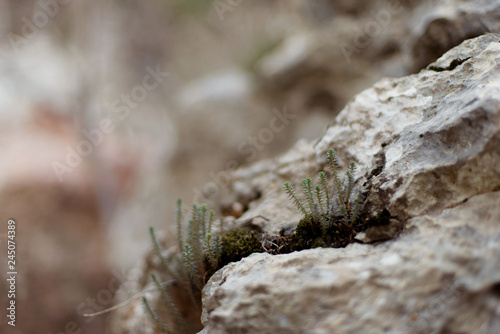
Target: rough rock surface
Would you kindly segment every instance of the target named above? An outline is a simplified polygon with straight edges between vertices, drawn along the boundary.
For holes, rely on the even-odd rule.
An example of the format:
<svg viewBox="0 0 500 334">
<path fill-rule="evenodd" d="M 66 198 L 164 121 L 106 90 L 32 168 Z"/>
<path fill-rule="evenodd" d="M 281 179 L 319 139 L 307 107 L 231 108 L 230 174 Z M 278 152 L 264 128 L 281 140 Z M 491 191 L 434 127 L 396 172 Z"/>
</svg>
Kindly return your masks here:
<svg viewBox="0 0 500 334">
<path fill-rule="evenodd" d="M 408 64 L 411 71 L 418 71 L 437 58 L 451 48 L 459 44 L 464 40 L 479 36 L 488 32 L 500 32 L 500 3 L 495 0 L 466 0 L 464 1 L 432 1 L 422 2 L 419 10 L 428 12 L 423 19 L 415 26 L 412 36 L 408 44 L 409 48 L 406 52 L 411 53 L 411 64 Z"/>
<path fill-rule="evenodd" d="M 258 219 L 250 221 L 265 232 L 274 233 L 294 227 L 300 217 L 281 189 L 284 182 L 299 183 L 302 178 L 312 176 L 325 165 L 325 152 L 331 148 L 336 149 L 342 164 L 354 159 L 358 164 L 359 184 L 365 183 L 369 192 L 367 209 L 375 212 L 387 207 L 392 215 L 402 221 L 410 217 L 439 211 L 446 207 L 455 205 L 476 194 L 500 189 L 499 144 L 498 55 L 500 51 L 499 35 L 489 34 L 476 39 L 467 41 L 447 53 L 431 66 L 446 68 L 456 59 L 472 57 L 452 70 L 436 71 L 428 69 L 418 74 L 396 79 L 386 78 L 355 97 L 344 109 L 317 143 L 299 142 L 293 150 L 274 160 L 266 160 L 235 172 L 232 187 L 226 200 L 233 198 L 245 202 L 260 194 L 260 198 L 249 203 L 250 208 L 238 221 L 247 225 L 250 218 L 262 215 L 270 220 L 265 222 Z"/>
<path fill-rule="evenodd" d="M 215 274 L 205 288 L 205 312 L 202 318 L 206 326 L 203 333 L 453 333 L 500 333 L 500 261 L 499 192 L 473 196 L 467 203 L 448 210 L 437 216 L 423 216 L 409 220 L 405 233 L 398 239 L 377 245 L 352 244 L 344 249 L 315 249 L 284 255 L 255 254 L 237 263 L 230 264 Z"/>
<path fill-rule="evenodd" d="M 250 208 L 236 222 L 272 233 L 293 229 L 299 217 L 280 188 L 285 180 L 296 183 L 323 168 L 326 149 L 335 148 L 343 164 L 352 159 L 359 163 L 358 181 L 369 194 L 365 210 L 372 212 L 387 208 L 394 220 L 406 223 L 402 233 L 393 240 L 377 244 L 352 244 L 344 249 L 316 249 L 277 256 L 258 254 L 227 266 L 213 276 L 204 289 L 203 333 L 499 333 L 500 327 L 500 161 L 500 34 L 487 34 L 452 49 L 419 74 L 397 79 L 384 79 L 354 98 L 339 115 L 317 144 L 301 142 L 289 153 L 274 160 L 268 160 L 234 172 L 235 179 L 226 199 L 242 202 Z M 269 220 L 252 218 L 261 215 Z"/>
<path fill-rule="evenodd" d="M 289 152 L 275 159 L 262 161 L 234 171 L 221 203 L 229 207 L 242 207 L 246 210 L 235 224 L 273 234 L 292 231 L 301 217 L 281 189 L 284 182 L 299 184 L 301 179 L 314 175 L 325 166 L 325 151 L 335 147 L 343 167 L 352 159 L 358 163 L 357 183 L 368 193 L 366 210 L 372 213 L 387 208 L 392 218 L 388 225 L 372 228 L 355 236 L 360 242 L 343 249 L 317 249 L 277 256 L 258 254 L 227 266 L 213 276 L 204 291 L 203 333 L 500 333 L 499 311 L 500 200 L 500 93 L 500 34 L 489 34 L 465 42 L 450 51 L 418 74 L 396 79 L 384 79 L 355 97 L 344 109 L 317 142 L 301 141 Z M 144 313 L 138 302 L 119 310 L 113 318 L 113 332 L 124 333 L 145 330 Z M 150 268 L 143 270 L 136 292 L 146 285 Z"/>
</svg>

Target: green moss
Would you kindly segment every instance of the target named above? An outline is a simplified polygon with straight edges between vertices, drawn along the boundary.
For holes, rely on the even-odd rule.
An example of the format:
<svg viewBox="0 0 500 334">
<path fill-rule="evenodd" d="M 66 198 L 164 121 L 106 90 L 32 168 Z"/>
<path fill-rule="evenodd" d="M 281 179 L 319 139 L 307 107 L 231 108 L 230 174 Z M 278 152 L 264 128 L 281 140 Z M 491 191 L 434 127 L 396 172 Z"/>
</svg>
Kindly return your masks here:
<svg viewBox="0 0 500 334">
<path fill-rule="evenodd" d="M 354 227 L 344 224 L 341 218 L 337 218 L 332 221 L 326 232 L 326 240 L 325 240 L 327 247 L 340 248 L 345 247 L 353 241 L 353 239 L 357 232 Z"/>
<path fill-rule="evenodd" d="M 257 234 L 258 233 L 239 228 L 227 232 L 222 235 L 221 267 L 231 262 L 238 261 L 251 254 L 257 252 L 262 252 L 261 241 Z"/>
<path fill-rule="evenodd" d="M 323 230 L 318 222 L 312 221 L 304 217 L 298 224 L 295 231 L 292 235 L 292 248 L 295 250 L 301 250 L 311 248 L 321 247 L 322 245 Z"/>
<path fill-rule="evenodd" d="M 321 223 L 317 221 L 311 220 L 305 218 L 300 221 L 295 231 L 291 236 L 291 251 L 297 251 L 305 249 L 321 247 L 332 247 L 337 248 L 344 247 L 351 242 L 355 233 L 354 229 L 344 223 L 342 217 L 330 217 L 331 220 L 326 222 L 327 228 L 323 227 Z"/>
</svg>

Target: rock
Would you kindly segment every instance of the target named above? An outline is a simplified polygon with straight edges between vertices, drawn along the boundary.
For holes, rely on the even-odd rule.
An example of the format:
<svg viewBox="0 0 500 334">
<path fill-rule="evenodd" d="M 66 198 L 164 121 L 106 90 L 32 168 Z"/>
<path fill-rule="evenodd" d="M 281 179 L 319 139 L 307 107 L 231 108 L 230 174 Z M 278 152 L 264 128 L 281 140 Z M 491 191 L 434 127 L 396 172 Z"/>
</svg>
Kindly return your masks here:
<svg viewBox="0 0 500 334">
<path fill-rule="evenodd" d="M 371 243 L 379 241 L 382 241 L 394 238 L 397 234 L 401 232 L 403 225 L 399 220 L 395 219 L 390 219 L 388 225 L 374 226 L 368 228 L 364 231 L 359 233 L 355 236 L 355 239 L 364 243 Z"/>
<path fill-rule="evenodd" d="M 404 234 L 398 239 L 374 246 L 353 243 L 344 249 L 312 249 L 285 255 L 256 254 L 225 267 L 214 275 L 204 289 L 204 312 L 202 318 L 205 328 L 202 333 L 377 333 L 498 333 L 500 329 L 499 293 L 500 273 L 500 208 L 500 191 L 473 197 L 467 202 L 436 216 L 423 216 L 410 220 Z"/>
<path fill-rule="evenodd" d="M 384 79 L 355 97 L 344 109 L 317 143 L 300 142 L 288 153 L 278 158 L 264 161 L 234 172 L 235 187 L 226 194 L 226 200 L 241 198 L 241 193 L 258 192 L 261 196 L 248 203 L 248 209 L 236 222 L 247 227 L 252 217 L 264 216 L 268 220 L 256 220 L 257 228 L 266 232 L 291 231 L 300 217 L 284 195 L 282 184 L 287 181 L 297 184 L 305 177 L 314 175 L 325 165 L 325 151 L 334 147 L 343 166 L 352 159 L 359 164 L 357 180 L 368 193 L 365 210 L 375 213 L 387 208 L 392 218 L 388 225 L 373 228 L 360 237 L 367 242 L 375 241 L 386 235 L 397 238 L 373 244 L 351 244 L 343 249 L 314 249 L 282 255 L 255 254 L 239 262 L 230 264 L 214 274 L 203 291 L 203 333 L 496 333 L 500 332 L 500 275 L 500 115 L 500 34 L 488 34 L 465 42 L 451 50 L 418 74 L 398 79 Z M 397 220 L 405 223 L 403 230 L 399 233 Z"/>
<path fill-rule="evenodd" d="M 500 103 L 497 98 L 499 90 L 498 79 L 497 55 L 500 51 L 499 35 L 489 34 L 477 39 L 466 41 L 460 46 L 451 50 L 436 62 L 437 66 L 447 66 L 457 59 L 471 58 L 466 62 L 453 70 L 441 72 L 424 71 L 415 77 L 411 76 L 392 83 L 382 81 L 374 87 L 387 99 L 387 108 L 406 99 L 410 104 L 404 108 L 418 117 L 414 120 L 403 126 L 387 141 L 382 142 L 385 156 L 385 165 L 381 173 L 371 180 L 374 189 L 380 189 L 369 197 L 369 202 L 373 204 L 380 200 L 385 194 L 391 197 L 388 204 L 389 211 L 401 219 L 434 212 L 439 213 L 443 208 L 453 206 L 474 195 L 499 189 L 500 185 L 500 171 L 498 162 L 500 157 Z M 396 93 L 389 85 L 395 85 L 397 91 L 416 95 L 400 98 L 384 94 L 389 92 Z M 418 109 L 408 106 L 413 102 L 419 101 L 423 104 Z M 384 85 L 388 89 L 385 93 Z"/>
<path fill-rule="evenodd" d="M 352 160 L 359 164 L 355 182 L 366 194 L 365 213 L 388 212 L 388 224 L 371 227 L 356 237 L 363 243 L 353 243 L 342 249 L 312 249 L 284 255 L 254 254 L 238 262 L 229 264 L 214 274 L 203 290 L 203 333 L 490 333 L 500 333 L 499 289 L 500 283 L 500 139 L 500 34 L 487 34 L 465 42 L 452 49 L 418 74 L 396 79 L 387 77 L 356 96 L 340 113 L 317 142 L 300 141 L 284 155 L 230 171 L 231 181 L 224 189 L 220 201 L 226 209 L 234 206 L 246 210 L 235 221 L 234 225 L 273 234 L 292 233 L 301 217 L 282 189 L 284 181 L 299 185 L 302 179 L 313 176 L 326 166 L 325 152 L 334 147 L 343 168 Z M 145 316 L 133 305 L 120 310 L 114 320 L 116 333 L 125 332 L 121 319 L 130 318 L 128 330 L 139 330 L 144 324 L 136 318 Z"/>
<path fill-rule="evenodd" d="M 500 125 L 498 93 L 498 72 L 496 56 L 500 51 L 499 34 L 489 34 L 479 38 L 467 41 L 447 53 L 433 65 L 446 68 L 454 59 L 472 57 L 453 70 L 440 72 L 425 70 L 418 74 L 396 79 L 390 78 L 384 79 L 355 97 L 337 117 L 336 121 L 316 144 L 302 142 L 285 155 L 273 160 L 267 160 L 236 171 L 233 175 L 234 184 L 239 184 L 237 189 L 231 186 L 226 199 L 241 197 L 240 193 L 246 189 L 243 184 L 261 194 L 260 198 L 250 203 L 249 208 L 238 220 L 242 222 L 261 214 L 271 220 L 261 227 L 264 232 L 275 233 L 286 226 L 296 224 L 300 217 L 281 189 L 284 182 L 299 184 L 303 178 L 313 176 L 325 166 L 325 152 L 333 147 L 337 152 L 342 166 L 352 159 L 358 163 L 358 184 L 366 183 L 365 189 L 369 192 L 366 209 L 373 213 L 387 208 L 392 216 L 404 221 L 410 217 L 431 213 L 438 213 L 446 207 L 456 205 L 474 195 L 499 189 L 500 179 L 499 161 L 500 157 L 499 129 Z"/>
<path fill-rule="evenodd" d="M 430 1 L 421 5 L 421 9 L 427 9 L 427 13 L 423 16 L 415 28 L 408 44 L 411 57 L 410 71 L 414 72 L 418 71 L 437 59 L 441 55 L 446 51 L 467 39 L 479 36 L 488 32 L 500 32 L 500 2 L 493 0 L 471 0 L 457 2 L 459 1 L 434 2 Z M 428 9 L 432 6 L 432 11 Z"/>
</svg>

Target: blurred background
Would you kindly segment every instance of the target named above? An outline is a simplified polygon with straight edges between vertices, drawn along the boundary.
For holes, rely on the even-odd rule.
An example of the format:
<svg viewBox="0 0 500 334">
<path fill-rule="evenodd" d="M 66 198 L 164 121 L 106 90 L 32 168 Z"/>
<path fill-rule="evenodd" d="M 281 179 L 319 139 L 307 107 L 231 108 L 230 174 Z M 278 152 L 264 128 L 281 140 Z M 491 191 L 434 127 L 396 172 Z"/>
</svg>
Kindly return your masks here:
<svg viewBox="0 0 500 334">
<path fill-rule="evenodd" d="M 401 76 L 418 71 L 454 45 L 492 29 L 485 20 L 478 26 L 473 17 L 459 20 L 464 5 L 438 1 L 274 0 L 106 0 L 1 0 L 0 9 L 0 241 L 5 251 L 8 219 L 16 220 L 17 327 L 5 327 L 5 319 L 0 325 L 1 333 L 105 333 L 106 317 L 86 319 L 80 315 L 113 306 L 112 296 L 130 269 L 150 247 L 147 230 L 150 225 L 164 231 L 167 240 L 173 239 L 171 229 L 175 200 L 180 197 L 185 203 L 214 201 L 227 184 L 230 170 L 284 152 L 300 139 L 319 138 L 333 118 L 354 95 L 385 76 Z M 2 307 L 7 306 L 5 277 L 7 270 L 1 269 Z M 6 256 L 2 255 L 2 268 L 6 268 Z"/>
</svg>

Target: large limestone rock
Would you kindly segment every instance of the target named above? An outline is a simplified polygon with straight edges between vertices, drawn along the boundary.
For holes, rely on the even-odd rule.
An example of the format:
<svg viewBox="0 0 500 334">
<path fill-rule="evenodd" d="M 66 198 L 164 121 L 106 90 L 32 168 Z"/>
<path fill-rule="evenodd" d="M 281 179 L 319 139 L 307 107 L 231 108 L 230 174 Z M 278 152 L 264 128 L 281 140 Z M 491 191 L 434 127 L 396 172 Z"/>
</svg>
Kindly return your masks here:
<svg viewBox="0 0 500 334">
<path fill-rule="evenodd" d="M 325 152 L 331 148 L 336 149 L 342 164 L 354 159 L 358 164 L 359 184 L 366 183 L 365 189 L 369 191 L 367 209 L 377 212 L 387 207 L 392 215 L 402 220 L 415 216 L 439 211 L 446 207 L 457 205 L 473 195 L 500 189 L 499 154 L 499 139 L 498 62 L 496 58 L 500 50 L 500 40 L 496 34 L 489 34 L 476 39 L 467 41 L 447 53 L 431 66 L 446 68 L 457 59 L 472 57 L 452 70 L 437 71 L 424 69 L 420 74 L 396 79 L 384 79 L 355 97 L 344 109 L 317 143 L 299 142 L 294 149 L 277 159 L 264 161 L 236 171 L 226 200 L 237 199 L 251 207 L 238 221 L 247 225 L 252 224 L 266 232 L 276 233 L 281 229 L 293 228 L 300 218 L 282 190 L 283 183 L 290 181 L 298 184 L 303 177 L 312 176 L 324 166 Z M 266 217 L 269 221 L 258 219 L 248 220 L 259 215 Z M 256 194 L 260 194 L 259 200 L 252 200 Z"/>
<path fill-rule="evenodd" d="M 204 313 L 205 333 L 441 333 L 500 333 L 499 289 L 500 275 L 500 239 L 498 231 L 500 192 L 474 196 L 468 203 L 446 210 L 439 216 L 423 216 L 409 220 L 405 233 L 399 239 L 374 246 L 370 245 L 352 244 L 344 249 L 313 249 L 286 255 L 255 254 L 237 263 L 230 264 L 214 275 L 205 288 Z"/>
<path fill-rule="evenodd" d="M 299 218 L 281 188 L 284 181 L 299 183 L 302 178 L 313 175 L 324 166 L 324 153 L 331 148 L 337 149 L 342 164 L 354 159 L 359 165 L 358 182 L 368 194 L 366 210 L 371 213 L 386 208 L 396 222 L 405 224 L 401 233 L 390 223 L 389 228 L 395 231 L 393 240 L 371 244 L 352 244 L 344 249 L 316 249 L 277 256 L 255 254 L 237 263 L 230 264 L 215 274 L 204 289 L 203 333 L 500 333 L 500 325 L 500 112 L 500 34 L 489 34 L 465 42 L 451 50 L 419 74 L 397 79 L 384 79 L 354 98 L 317 143 L 302 142 L 286 155 L 236 171 L 226 199 L 241 202 L 250 208 L 236 222 L 270 233 L 293 230 Z"/>
<path fill-rule="evenodd" d="M 464 0 L 460 1 L 421 1 L 417 15 L 422 15 L 422 19 L 413 25 L 412 35 L 406 46 L 409 48 L 405 51 L 411 54 L 411 60 L 409 66 L 410 70 L 417 71 L 436 59 L 442 54 L 451 48 L 459 44 L 464 40 L 471 38 L 476 37 L 488 32 L 500 32 L 500 3 L 496 0 Z"/>
</svg>

